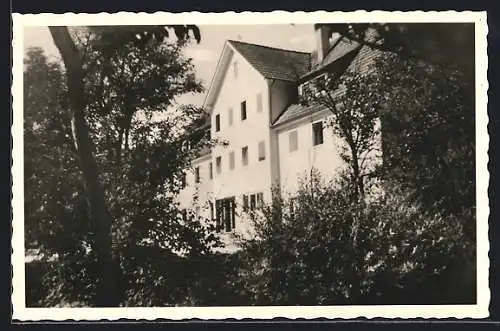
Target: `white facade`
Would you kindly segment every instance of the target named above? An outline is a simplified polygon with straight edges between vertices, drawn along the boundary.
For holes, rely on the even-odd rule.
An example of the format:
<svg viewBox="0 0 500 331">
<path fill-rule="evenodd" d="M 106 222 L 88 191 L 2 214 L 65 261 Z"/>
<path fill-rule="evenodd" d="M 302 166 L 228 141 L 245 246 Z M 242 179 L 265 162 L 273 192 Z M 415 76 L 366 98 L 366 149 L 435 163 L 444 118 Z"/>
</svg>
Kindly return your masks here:
<svg viewBox="0 0 500 331">
<path fill-rule="evenodd" d="M 227 143 L 226 145 L 218 144 L 212 148 L 210 153 L 195 160 L 185 188 L 178 197 L 183 208 L 197 208 L 201 204 L 200 212 L 208 218 L 219 219 L 221 232 L 226 232 L 251 235 L 251 224 L 248 214 L 243 210 L 252 210 L 261 203 L 271 202 L 272 196 L 272 188 L 278 185 L 282 194 L 293 194 L 298 188 L 299 179 L 309 173 L 314 168 L 318 169 L 326 179 L 335 177 L 345 165 L 339 155 L 341 140 L 334 136 L 332 129 L 327 127 L 329 112 L 325 109 L 290 117 L 284 121 L 280 121 L 290 105 L 297 103 L 299 80 L 277 79 L 258 66 L 258 56 L 248 58 L 241 54 L 232 42 L 226 42 L 204 105 L 211 113 L 211 137 Z M 350 63 L 350 67 L 364 65 L 364 61 L 359 61 L 359 55 L 365 56 L 365 50 L 361 49 Z M 321 142 L 315 136 L 313 127 L 319 122 L 323 123 Z M 198 204 L 193 204 L 193 196 L 198 196 Z M 323 54 L 322 59 L 328 60 L 331 55 Z M 350 47 L 344 54 L 352 53 L 353 47 Z M 199 172 L 199 183 L 194 179 Z M 262 46 L 253 45 L 257 49 Z"/>
<path fill-rule="evenodd" d="M 279 142 L 280 174 L 280 184 L 281 192 L 285 195 L 292 194 L 297 191 L 300 179 L 308 175 L 313 168 L 318 170 L 321 174 L 327 178 L 332 179 L 345 164 L 340 157 L 339 150 L 342 142 L 338 137 L 333 134 L 333 130 L 327 127 L 329 120 L 329 116 L 328 109 L 320 112 L 304 117 L 283 125 L 275 129 Z M 322 122 L 324 128 L 323 133 L 323 142 L 315 145 L 313 134 L 313 123 Z M 297 143 L 294 149 L 293 143 L 291 135 L 297 135 Z"/>
</svg>

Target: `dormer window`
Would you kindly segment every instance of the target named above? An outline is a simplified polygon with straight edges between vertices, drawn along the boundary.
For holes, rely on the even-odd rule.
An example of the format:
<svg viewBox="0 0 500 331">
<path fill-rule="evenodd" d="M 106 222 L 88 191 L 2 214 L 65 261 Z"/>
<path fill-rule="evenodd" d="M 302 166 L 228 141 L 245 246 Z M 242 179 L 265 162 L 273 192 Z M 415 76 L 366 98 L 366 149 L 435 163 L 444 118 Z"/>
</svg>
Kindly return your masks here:
<svg viewBox="0 0 500 331">
<path fill-rule="evenodd" d="M 299 86 L 298 92 L 301 97 L 308 93 L 314 93 L 319 92 L 318 89 L 318 84 L 320 84 L 326 87 L 327 80 L 329 76 L 328 73 L 324 73 L 320 75 L 309 80 L 309 81 L 305 82 Z"/>
</svg>

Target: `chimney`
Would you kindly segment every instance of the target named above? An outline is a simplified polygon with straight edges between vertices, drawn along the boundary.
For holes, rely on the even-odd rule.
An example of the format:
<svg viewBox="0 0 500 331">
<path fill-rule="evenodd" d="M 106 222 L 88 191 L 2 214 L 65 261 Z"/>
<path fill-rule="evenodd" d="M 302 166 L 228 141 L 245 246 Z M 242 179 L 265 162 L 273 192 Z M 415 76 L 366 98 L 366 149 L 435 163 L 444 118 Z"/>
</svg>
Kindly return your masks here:
<svg viewBox="0 0 500 331">
<path fill-rule="evenodd" d="M 315 27 L 316 42 L 316 46 L 317 62 L 319 64 L 322 62 L 330 47 L 330 30 L 328 26 L 329 25 L 321 24 L 317 24 Z"/>
</svg>

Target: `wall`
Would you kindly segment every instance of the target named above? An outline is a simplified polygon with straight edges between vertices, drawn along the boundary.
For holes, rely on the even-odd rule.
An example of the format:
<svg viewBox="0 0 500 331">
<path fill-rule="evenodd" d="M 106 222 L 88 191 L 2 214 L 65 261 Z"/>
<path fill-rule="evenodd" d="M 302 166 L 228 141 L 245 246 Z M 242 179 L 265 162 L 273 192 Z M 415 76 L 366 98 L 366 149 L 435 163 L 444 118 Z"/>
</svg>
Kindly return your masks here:
<svg viewBox="0 0 500 331">
<path fill-rule="evenodd" d="M 214 105 L 211 117 L 212 122 L 211 129 L 212 137 L 229 142 L 227 147 L 218 145 L 212 149 L 211 157 L 214 167 L 213 193 L 215 199 L 235 196 L 237 207 L 236 214 L 241 216 L 242 194 L 264 193 L 264 200 L 270 201 L 271 177 L 270 156 L 269 115 L 267 82 L 239 53 L 234 52 L 224 77 L 220 91 Z M 250 225 L 243 217 L 236 218 L 236 231 L 240 233 L 249 231 Z M 258 161 L 258 141 L 265 141 L 265 160 Z M 242 122 L 240 114 L 240 103 L 245 100 L 247 104 L 247 119 Z M 243 166 L 241 149 L 248 145 L 248 165 Z M 217 175 L 216 166 L 216 160 L 218 156 L 222 156 L 222 173 Z M 262 93 L 262 112 L 257 112 L 257 93 Z M 229 154 L 233 150 L 235 157 L 235 167 L 231 170 L 229 166 Z M 215 132 L 215 117 L 218 113 L 220 117 L 220 132 Z M 233 124 L 229 125 L 229 108 L 233 108 Z M 234 61 L 238 62 L 238 73 L 236 78 L 234 74 Z"/>
<path fill-rule="evenodd" d="M 210 211 L 208 201 L 212 199 L 213 193 L 213 180 L 209 180 L 209 163 L 211 162 L 210 155 L 206 155 L 206 156 L 193 160 L 191 168 L 186 170 L 186 187 L 178 194 L 178 201 L 181 208 L 191 209 L 192 208 L 199 208 L 200 215 L 207 218 L 210 218 Z M 195 183 L 195 168 L 199 166 L 200 172 L 200 183 Z M 198 201 L 196 204 L 193 197 L 197 197 Z"/>
<path fill-rule="evenodd" d="M 299 183 L 299 179 L 305 175 L 309 175 L 312 168 L 318 169 L 326 179 L 333 179 L 345 165 L 344 161 L 340 157 L 339 152 L 342 145 L 342 140 L 334 135 L 331 128 L 325 126 L 329 115 L 327 110 L 300 119 L 289 123 L 277 128 L 279 148 L 279 156 L 281 168 L 280 174 L 281 190 L 284 195 L 292 194 L 297 190 Z M 323 144 L 313 146 L 313 135 L 312 124 L 320 120 L 324 121 L 323 139 Z M 292 152 L 289 149 L 289 132 L 297 130 L 298 149 Z"/>
<path fill-rule="evenodd" d="M 268 82 L 270 94 L 269 101 L 270 112 L 269 113 L 270 116 L 269 123 L 272 124 L 290 104 L 297 102 L 298 98 L 298 93 L 297 84 L 289 82 L 276 80 L 269 80 Z M 280 152 L 278 138 L 278 136 L 275 130 L 270 130 L 269 132 L 271 160 L 271 181 L 273 186 L 280 186 L 280 177 L 281 165 L 279 156 Z"/>
</svg>

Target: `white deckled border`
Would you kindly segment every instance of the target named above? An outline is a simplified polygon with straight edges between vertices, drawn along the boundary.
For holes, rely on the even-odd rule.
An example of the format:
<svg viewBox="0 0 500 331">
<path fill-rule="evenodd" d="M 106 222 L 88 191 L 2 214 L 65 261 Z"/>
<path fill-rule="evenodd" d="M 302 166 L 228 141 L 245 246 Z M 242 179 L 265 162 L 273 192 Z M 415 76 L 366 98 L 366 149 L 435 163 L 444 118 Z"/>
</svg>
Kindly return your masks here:
<svg viewBox="0 0 500 331">
<path fill-rule="evenodd" d="M 125 12 L 92 14 L 13 14 L 13 76 L 12 93 L 13 99 L 12 152 L 13 200 L 12 267 L 13 271 L 12 286 L 13 319 L 24 321 L 51 320 L 115 320 L 123 318 L 153 320 L 158 318 L 176 320 L 197 318 L 216 320 L 229 318 L 240 319 L 246 318 L 265 319 L 280 317 L 293 319 L 298 318 L 374 318 L 378 317 L 393 318 L 484 318 L 489 316 L 488 308 L 490 299 L 489 282 L 489 259 L 488 222 L 489 212 L 488 193 L 489 173 L 487 167 L 489 137 L 487 131 L 487 92 L 488 88 L 487 73 L 487 12 L 424 11 L 400 12 L 373 11 L 337 12 L 297 12 L 275 11 L 266 13 L 241 12 L 205 13 L 196 12 L 182 13 L 129 13 Z M 25 308 L 24 241 L 23 133 L 23 28 L 31 26 L 66 25 L 120 25 L 175 24 L 221 25 L 288 24 L 304 24 L 336 22 L 438 22 L 442 23 L 475 22 L 476 54 L 476 162 L 477 214 L 477 304 L 471 305 L 338 306 L 206 307 L 142 308 Z"/>
</svg>

